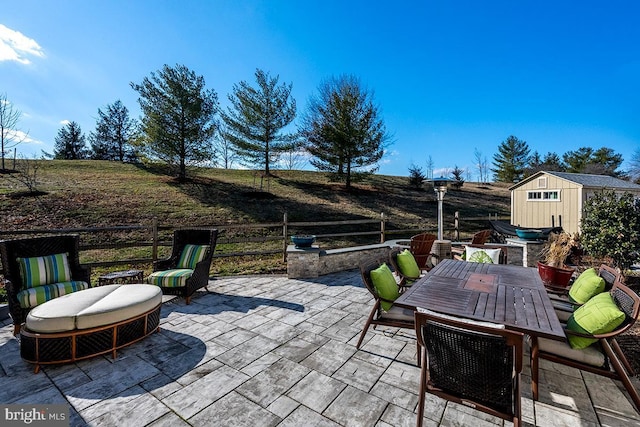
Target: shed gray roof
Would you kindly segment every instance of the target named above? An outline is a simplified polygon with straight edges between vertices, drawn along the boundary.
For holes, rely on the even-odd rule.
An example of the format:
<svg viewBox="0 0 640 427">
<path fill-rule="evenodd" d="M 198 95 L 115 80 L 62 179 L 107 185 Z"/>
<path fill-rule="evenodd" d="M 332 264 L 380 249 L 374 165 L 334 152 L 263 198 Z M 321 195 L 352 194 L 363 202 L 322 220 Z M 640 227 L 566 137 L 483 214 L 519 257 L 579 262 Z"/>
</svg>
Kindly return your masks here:
<svg viewBox="0 0 640 427">
<path fill-rule="evenodd" d="M 509 190 L 513 190 L 539 177 L 544 174 L 552 175 L 572 182 L 587 188 L 593 188 L 602 189 L 602 188 L 619 190 L 636 192 L 640 192 L 640 185 L 614 177 L 603 175 L 572 173 L 549 171 L 539 171 L 508 188 Z"/>
<path fill-rule="evenodd" d="M 585 187 L 596 188 L 623 189 L 636 190 L 636 191 L 640 190 L 640 185 L 614 177 L 603 175 L 572 173 L 549 171 L 544 171 L 548 174 L 580 184 Z"/>
</svg>

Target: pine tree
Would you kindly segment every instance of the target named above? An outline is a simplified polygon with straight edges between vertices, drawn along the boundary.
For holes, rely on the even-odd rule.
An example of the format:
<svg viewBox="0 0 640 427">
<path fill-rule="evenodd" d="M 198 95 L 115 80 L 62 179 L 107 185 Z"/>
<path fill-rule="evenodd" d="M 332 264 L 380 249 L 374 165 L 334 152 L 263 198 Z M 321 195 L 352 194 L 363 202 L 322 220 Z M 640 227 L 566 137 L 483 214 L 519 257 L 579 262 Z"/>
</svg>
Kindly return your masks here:
<svg viewBox="0 0 640 427">
<path fill-rule="evenodd" d="M 108 105 L 105 113 L 99 108 L 95 132 L 92 132 L 89 137 L 92 152 L 90 157 L 101 160 L 134 161 L 136 157 L 135 149 L 133 144 L 138 132 L 138 125 L 136 120 L 129 117 L 128 110 L 119 99 L 115 103 Z"/>
<path fill-rule="evenodd" d="M 360 172 L 369 173 L 375 172 L 384 153 L 384 146 L 388 138 L 379 109 L 373 102 L 373 94 L 361 86 L 360 82 L 355 76 L 342 76 L 322 82 L 317 95 L 311 99 L 300 132 L 307 141 L 307 149 L 312 156 L 311 164 L 319 170 L 330 172 L 346 182 L 346 187 L 350 188 L 353 174 Z"/>
<path fill-rule="evenodd" d="M 85 137 L 82 133 L 81 129 L 78 123 L 74 121 L 68 123 L 60 129 L 55 139 L 54 151 L 53 158 L 58 159 L 73 160 L 86 159 L 89 153 L 86 147 Z"/>
<path fill-rule="evenodd" d="M 264 167 L 265 175 L 270 176 L 270 165 L 278 160 L 280 154 L 292 149 L 295 142 L 295 135 L 282 132 L 294 119 L 296 115 L 296 102 L 291 96 L 292 85 L 278 84 L 279 76 L 271 78 L 269 74 L 257 68 L 255 75 L 257 88 L 251 87 L 247 82 L 243 81 L 233 86 L 233 93 L 228 97 L 232 105 L 227 110 L 221 114 L 227 129 L 226 137 L 234 146 L 236 152 L 246 165 L 251 166 L 259 165 Z"/>
<path fill-rule="evenodd" d="M 165 65 L 157 74 L 152 72 L 150 78 L 145 77 L 141 84 L 131 83 L 132 88 L 140 94 L 139 102 L 142 110 L 142 130 L 145 136 L 145 147 L 151 156 L 166 162 L 171 167 L 177 169 L 178 178 L 183 181 L 186 177 L 186 166 L 201 163 L 211 160 L 212 154 L 211 142 L 215 129 L 215 115 L 217 111 L 217 94 L 212 90 L 205 89 L 205 82 L 203 76 L 198 76 L 184 65 L 169 66 Z"/>
<path fill-rule="evenodd" d="M 526 166 L 528 166 L 530 150 L 526 141 L 521 140 L 514 136 L 509 136 L 506 140 L 502 142 L 498 148 L 498 153 L 494 154 L 493 161 L 494 168 L 491 169 L 497 182 L 502 182 L 512 183 L 519 182 L 523 178 Z"/>
</svg>

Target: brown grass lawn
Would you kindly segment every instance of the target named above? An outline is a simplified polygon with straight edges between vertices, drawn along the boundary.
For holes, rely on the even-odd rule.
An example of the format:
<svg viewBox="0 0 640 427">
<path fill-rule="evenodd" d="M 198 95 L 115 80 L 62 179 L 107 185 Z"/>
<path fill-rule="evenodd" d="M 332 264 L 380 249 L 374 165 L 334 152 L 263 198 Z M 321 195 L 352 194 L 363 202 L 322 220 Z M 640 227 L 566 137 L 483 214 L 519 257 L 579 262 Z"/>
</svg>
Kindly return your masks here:
<svg viewBox="0 0 640 427">
<path fill-rule="evenodd" d="M 190 169 L 187 182 L 180 182 L 163 173 L 163 168 L 102 161 L 38 161 L 37 189 L 45 193 L 36 197 L 25 194 L 26 186 L 15 182 L 9 175 L 0 175 L 0 214 L 2 218 L 2 231 L 44 228 L 66 228 L 150 224 L 155 216 L 161 225 L 171 227 L 274 222 L 281 221 L 286 211 L 289 221 L 326 221 L 369 218 L 379 218 L 382 212 L 388 220 L 387 229 L 432 229 L 436 227 L 437 202 L 432 189 L 410 189 L 407 177 L 372 175 L 347 190 L 342 183 L 330 182 L 324 173 L 305 171 L 275 171 L 275 176 L 267 180 L 254 171 L 201 168 Z M 464 223 L 464 217 L 509 215 L 509 193 L 506 185 L 499 184 L 481 185 L 467 182 L 461 189 L 448 191 L 444 202 L 445 228 L 450 228 L 455 210 L 460 212 L 463 230 L 469 232 L 486 227 L 486 223 Z M 281 266 L 266 267 L 266 271 L 281 270 Z M 321 234 L 322 230 L 309 229 L 309 233 Z"/>
</svg>

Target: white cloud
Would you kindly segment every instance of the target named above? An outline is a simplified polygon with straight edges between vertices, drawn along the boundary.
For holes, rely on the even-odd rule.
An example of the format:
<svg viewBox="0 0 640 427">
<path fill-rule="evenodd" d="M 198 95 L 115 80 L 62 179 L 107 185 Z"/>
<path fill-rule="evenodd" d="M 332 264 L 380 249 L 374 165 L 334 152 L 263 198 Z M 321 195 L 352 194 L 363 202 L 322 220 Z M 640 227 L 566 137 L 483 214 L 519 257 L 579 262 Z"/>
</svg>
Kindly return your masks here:
<svg viewBox="0 0 640 427">
<path fill-rule="evenodd" d="M 28 133 L 18 130 L 16 131 L 15 132 L 18 139 L 19 137 L 22 141 L 22 143 L 29 144 L 42 144 L 42 141 L 40 141 L 30 137 Z"/>
<path fill-rule="evenodd" d="M 16 143 L 21 144 L 42 144 L 42 141 L 37 140 L 30 137 L 28 133 L 20 130 L 8 129 L 10 130 L 6 130 L 5 137 L 11 146 L 12 148 Z M 13 142 L 15 144 L 10 144 Z"/>
<path fill-rule="evenodd" d="M 15 61 L 24 64 L 30 64 L 31 62 L 29 58 L 33 56 L 38 57 L 44 57 L 44 53 L 43 50 L 36 41 L 26 36 L 19 32 L 0 24 L 0 61 Z"/>
<path fill-rule="evenodd" d="M 70 121 L 65 119 L 65 120 L 60 121 L 59 123 L 64 126 L 65 126 L 71 123 Z"/>
</svg>

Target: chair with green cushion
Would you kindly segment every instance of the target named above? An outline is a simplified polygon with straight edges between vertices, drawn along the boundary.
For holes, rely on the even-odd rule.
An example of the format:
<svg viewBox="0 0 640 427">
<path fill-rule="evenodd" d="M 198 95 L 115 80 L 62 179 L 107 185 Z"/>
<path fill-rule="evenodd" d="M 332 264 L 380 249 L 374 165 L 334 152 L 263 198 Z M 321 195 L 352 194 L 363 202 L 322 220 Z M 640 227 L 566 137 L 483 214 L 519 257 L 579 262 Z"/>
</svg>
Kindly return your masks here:
<svg viewBox="0 0 640 427">
<path fill-rule="evenodd" d="M 395 280 L 393 274 L 385 262 L 375 259 L 362 262 L 359 266 L 364 285 L 373 297 L 374 301 L 372 308 L 364 326 L 357 344 L 357 348 L 359 349 L 371 324 L 374 328 L 378 325 L 410 329 L 414 329 L 414 317 L 415 307 L 400 305 L 394 303 L 395 299 L 399 296 L 399 287 Z"/>
<path fill-rule="evenodd" d="M 621 381 L 631 398 L 638 412 L 640 412 L 640 396 L 629 378 L 635 373 L 617 342 L 616 337 L 631 328 L 636 321 L 640 312 L 640 298 L 635 292 L 624 285 L 618 280 L 613 285 L 610 291 L 599 294 L 580 307 L 571 315 L 566 328 L 567 342 L 531 337 L 531 372 L 533 399 L 538 401 L 539 393 L 538 387 L 539 379 L 539 360 L 543 359 L 562 364 Z"/>
<path fill-rule="evenodd" d="M 620 273 L 614 269 L 606 265 L 602 264 L 597 271 L 592 268 L 588 269 L 581 273 L 564 294 L 549 293 L 553 305 L 557 315 L 562 322 L 566 322 L 577 307 L 585 303 L 592 297 L 606 290 L 610 290 L 615 282 L 620 279 Z"/>
<path fill-rule="evenodd" d="M 162 288 L 163 294 L 170 295 L 176 295 L 184 297 L 187 304 L 189 304 L 193 293 L 197 290 L 208 285 L 210 267 L 217 240 L 218 230 L 214 229 L 180 229 L 174 231 L 171 257 L 154 262 L 152 274 L 145 279 L 145 283 L 157 285 Z"/>
<path fill-rule="evenodd" d="M 23 323 L 29 311 L 34 307 L 47 301 L 69 293 L 86 289 L 90 287 L 90 269 L 79 262 L 79 235 L 58 235 L 32 238 L 5 240 L 0 242 L 0 258 L 4 271 L 5 287 L 8 300 L 8 305 L 14 326 L 14 334 L 18 334 Z"/>
<path fill-rule="evenodd" d="M 401 292 L 408 287 L 409 287 L 418 279 L 423 276 L 423 270 L 420 269 L 412 253 L 407 249 L 402 249 L 398 247 L 390 249 L 389 256 L 389 262 L 394 272 L 400 278 L 399 284 Z"/>
</svg>

